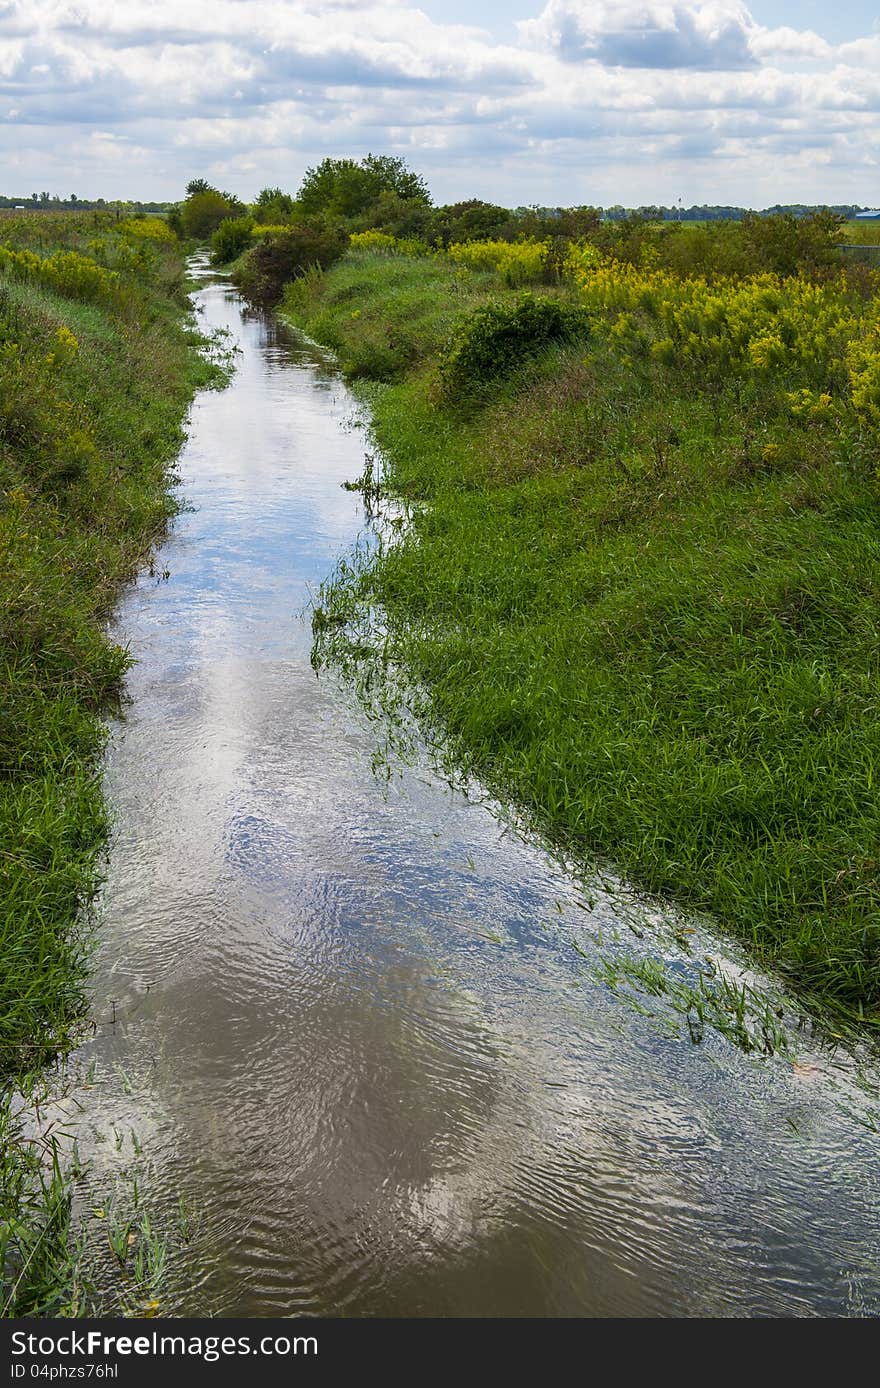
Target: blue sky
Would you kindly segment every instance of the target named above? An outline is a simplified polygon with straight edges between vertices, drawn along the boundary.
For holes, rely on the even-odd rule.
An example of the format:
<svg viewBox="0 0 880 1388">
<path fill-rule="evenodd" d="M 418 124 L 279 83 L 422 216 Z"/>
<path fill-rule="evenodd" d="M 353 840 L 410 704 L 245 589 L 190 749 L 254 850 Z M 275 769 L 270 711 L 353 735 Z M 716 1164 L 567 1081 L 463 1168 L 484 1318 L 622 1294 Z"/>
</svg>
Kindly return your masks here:
<svg viewBox="0 0 880 1388">
<path fill-rule="evenodd" d="M 759 23 L 769 26 L 787 26 L 812 29 L 830 41 L 838 43 L 850 41 L 872 32 L 880 19 L 880 5 L 872 0 L 838 0 L 838 4 L 825 0 L 799 0 L 798 4 L 789 0 L 756 0 L 750 7 L 752 14 Z"/>
<path fill-rule="evenodd" d="M 326 155 L 400 154 L 425 175 L 438 201 L 477 195 L 506 203 L 731 202 L 758 207 L 778 201 L 880 202 L 880 1 L 675 0 L 483 0 L 190 0 L 0 0 L 0 136 L 4 192 L 55 191 L 83 196 L 175 198 L 191 176 L 202 175 L 249 198 L 265 183 L 296 189 L 306 168 Z"/>
</svg>

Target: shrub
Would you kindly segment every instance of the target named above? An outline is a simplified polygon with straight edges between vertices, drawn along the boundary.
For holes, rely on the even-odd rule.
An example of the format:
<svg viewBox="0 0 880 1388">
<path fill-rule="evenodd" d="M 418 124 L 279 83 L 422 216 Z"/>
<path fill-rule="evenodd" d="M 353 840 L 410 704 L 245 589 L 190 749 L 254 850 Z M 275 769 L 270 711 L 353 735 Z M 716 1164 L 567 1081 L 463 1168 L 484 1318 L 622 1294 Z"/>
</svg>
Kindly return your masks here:
<svg viewBox="0 0 880 1388">
<path fill-rule="evenodd" d="M 0 270 L 18 279 L 33 280 L 66 297 L 87 302 L 113 304 L 118 297 L 119 277 L 114 271 L 106 269 L 91 258 L 74 251 L 56 251 L 44 258 L 28 250 L 14 251 L 0 246 Z"/>
<path fill-rule="evenodd" d="M 601 225 L 601 215 L 595 207 L 583 206 L 567 207 L 518 209 L 514 214 L 518 239 L 544 240 L 549 237 L 571 241 L 591 237 Z"/>
<path fill-rule="evenodd" d="M 386 233 L 376 230 L 367 230 L 365 231 L 352 233 L 350 237 L 350 245 L 352 250 L 372 250 L 388 251 L 395 250 L 397 246 L 397 241 L 395 237 Z"/>
<path fill-rule="evenodd" d="M 291 195 L 284 193 L 280 187 L 268 187 L 261 190 L 253 206 L 254 219 L 259 224 L 271 225 L 276 224 L 288 225 L 295 215 L 296 209 L 295 201 Z"/>
<path fill-rule="evenodd" d="M 509 242 L 502 240 L 484 240 L 450 244 L 448 254 L 453 261 L 475 269 L 493 270 L 497 272 L 505 285 L 512 288 L 518 288 L 530 283 L 540 283 L 544 280 L 550 242 L 525 241 Z"/>
<path fill-rule="evenodd" d="M 708 280 L 693 275 L 682 279 L 664 269 L 640 268 L 611 261 L 599 261 L 574 272 L 585 309 L 596 318 L 597 328 L 625 366 L 652 359 L 678 374 L 688 374 L 690 390 L 716 392 L 747 382 L 757 387 L 773 389 L 777 383 L 839 394 L 847 384 L 847 372 L 871 371 L 873 319 L 850 296 L 845 276 L 823 286 L 797 276 L 762 275 Z M 856 341 L 867 365 L 854 364 L 852 343 Z"/>
<path fill-rule="evenodd" d="M 168 243 L 176 240 L 176 235 L 169 222 L 159 217 L 148 217 L 144 216 L 128 219 L 119 223 L 115 230 L 121 235 L 137 240 L 143 240 Z"/>
<path fill-rule="evenodd" d="M 355 219 L 355 228 L 362 231 L 379 230 L 399 239 L 419 238 L 424 241 L 427 237 L 432 217 L 432 210 L 427 202 L 409 197 L 402 197 L 391 189 L 384 189 L 374 203 Z"/>
<path fill-rule="evenodd" d="M 248 217 L 224 219 L 213 234 L 211 259 L 214 264 L 226 264 L 236 259 L 250 247 L 253 237 L 253 220 Z"/>
<path fill-rule="evenodd" d="M 258 304 L 273 305 L 281 299 L 285 285 L 315 266 L 325 270 L 341 257 L 348 245 L 347 233 L 333 227 L 303 223 L 271 236 L 262 237 L 244 257 L 238 279 L 240 286 L 247 297 Z"/>
<path fill-rule="evenodd" d="M 409 257 L 425 257 L 435 254 L 426 242 L 416 237 L 397 237 L 381 231 L 371 229 L 361 232 L 352 232 L 349 239 L 349 248 L 353 250 L 386 252 Z"/>
<path fill-rule="evenodd" d="M 244 207 L 235 198 L 211 188 L 206 188 L 190 193 L 180 209 L 181 225 L 185 236 L 202 240 L 211 236 L 223 220 L 232 217 L 244 215 Z"/>
<path fill-rule="evenodd" d="M 790 213 L 765 217 L 750 215 L 743 220 L 743 232 L 759 259 L 761 266 L 783 277 L 793 276 L 802 272 L 813 274 L 834 264 L 839 258 L 836 247 L 841 238 L 844 219 L 828 209 L 799 218 Z"/>
<path fill-rule="evenodd" d="M 522 363 L 551 345 L 588 334 L 590 323 L 587 313 L 551 298 L 537 298 L 526 293 L 513 304 L 494 303 L 479 308 L 458 326 L 441 359 L 440 368 L 444 394 L 451 399 L 461 399 L 478 392 L 490 383 L 515 371 Z"/>
<path fill-rule="evenodd" d="M 432 213 L 426 237 L 431 243 L 445 248 L 455 242 L 461 243 L 480 240 L 497 239 L 508 231 L 512 240 L 518 229 L 510 210 L 478 199 L 471 199 L 456 204 L 439 207 Z"/>
</svg>

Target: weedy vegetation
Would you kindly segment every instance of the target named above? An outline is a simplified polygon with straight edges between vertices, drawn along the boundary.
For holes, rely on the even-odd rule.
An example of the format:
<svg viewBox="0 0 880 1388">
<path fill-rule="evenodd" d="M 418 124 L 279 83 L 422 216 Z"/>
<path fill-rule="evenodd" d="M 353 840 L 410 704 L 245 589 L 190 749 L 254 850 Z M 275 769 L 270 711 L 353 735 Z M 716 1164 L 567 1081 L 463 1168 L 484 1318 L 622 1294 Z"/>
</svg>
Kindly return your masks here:
<svg viewBox="0 0 880 1388">
<path fill-rule="evenodd" d="M 876 787 L 880 734 L 878 687 L 880 320 L 875 273 L 841 255 L 841 220 L 825 213 L 691 227 L 618 222 L 569 239 L 548 268 L 546 240 L 514 250 L 534 271 L 528 296 L 491 240 L 409 255 L 396 237 L 359 243 L 331 270 L 301 278 L 287 288 L 283 307 L 309 334 L 333 346 L 369 406 L 385 485 L 409 505 L 409 525 L 345 561 L 318 601 L 315 661 L 342 663 L 366 699 L 414 717 L 460 776 L 474 776 L 568 851 L 614 860 L 643 888 L 711 912 L 820 1016 L 873 1035 L 880 1023 L 880 823 Z"/>
<path fill-rule="evenodd" d="M 194 390 L 222 376 L 197 350 L 200 339 L 187 320 L 182 256 L 176 239 L 159 218 L 133 219 L 119 223 L 98 214 L 40 214 L 0 220 L 0 954 L 0 1087 L 0 1305 L 5 1315 L 64 1314 L 76 1303 L 68 1191 L 59 1170 L 55 1145 L 30 1139 L 21 1112 L 42 1068 L 68 1049 L 84 1016 L 83 982 L 89 947 L 87 915 L 99 881 L 99 855 L 108 827 L 97 766 L 105 735 L 102 714 L 121 691 L 128 653 L 108 637 L 105 626 L 121 584 L 134 576 L 174 511 L 169 471 L 182 441 L 182 421 Z"/>
</svg>

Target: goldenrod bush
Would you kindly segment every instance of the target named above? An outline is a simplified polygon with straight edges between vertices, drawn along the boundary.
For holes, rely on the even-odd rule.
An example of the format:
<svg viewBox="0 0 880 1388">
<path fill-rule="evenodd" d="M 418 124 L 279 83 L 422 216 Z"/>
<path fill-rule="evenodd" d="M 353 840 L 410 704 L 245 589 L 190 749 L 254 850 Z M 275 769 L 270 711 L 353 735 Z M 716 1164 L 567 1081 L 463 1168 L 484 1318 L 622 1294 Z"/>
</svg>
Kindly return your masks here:
<svg viewBox="0 0 880 1388">
<path fill-rule="evenodd" d="M 116 229 L 120 234 L 136 240 L 144 240 L 157 242 L 172 243 L 177 239 L 173 231 L 166 221 L 158 217 L 130 218 L 120 223 Z"/>
<path fill-rule="evenodd" d="M 665 269 L 639 266 L 603 259 L 574 271 L 582 301 L 605 339 L 627 364 L 649 359 L 674 371 L 690 373 L 695 388 L 715 389 L 722 384 L 750 381 L 779 396 L 802 400 L 813 422 L 830 422 L 837 407 L 848 409 L 865 422 L 880 423 L 880 316 L 874 302 L 854 294 L 844 274 L 820 283 L 802 277 L 765 274 L 742 278 L 679 277 Z"/>
<path fill-rule="evenodd" d="M 95 303 L 112 303 L 116 297 L 119 285 L 118 274 L 97 263 L 94 259 L 74 251 L 58 251 L 43 257 L 28 249 L 14 250 L 0 246 L 0 272 L 17 279 L 36 281 L 48 289 L 69 298 Z"/>
</svg>

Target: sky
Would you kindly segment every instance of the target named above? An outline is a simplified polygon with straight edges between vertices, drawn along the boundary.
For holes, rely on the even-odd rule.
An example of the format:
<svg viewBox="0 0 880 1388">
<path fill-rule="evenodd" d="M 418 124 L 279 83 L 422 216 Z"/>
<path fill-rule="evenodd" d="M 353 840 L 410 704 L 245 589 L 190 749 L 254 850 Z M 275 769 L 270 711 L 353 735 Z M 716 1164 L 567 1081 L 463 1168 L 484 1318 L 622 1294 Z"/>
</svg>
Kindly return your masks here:
<svg viewBox="0 0 880 1388">
<path fill-rule="evenodd" d="M 42 190 L 88 197 L 176 200 L 191 177 L 200 176 L 249 200 L 266 184 L 296 191 L 305 170 L 325 157 L 395 153 L 424 175 L 438 203 L 476 196 L 510 205 L 726 203 L 760 207 L 779 202 L 880 203 L 880 0 L 751 0 L 448 0 L 62 0 L 0 0 L 0 192 L 19 196 Z"/>
</svg>

